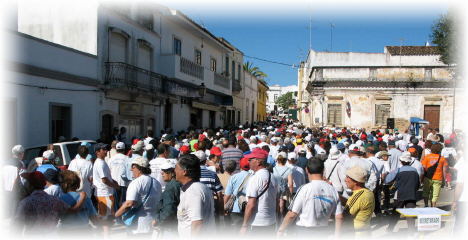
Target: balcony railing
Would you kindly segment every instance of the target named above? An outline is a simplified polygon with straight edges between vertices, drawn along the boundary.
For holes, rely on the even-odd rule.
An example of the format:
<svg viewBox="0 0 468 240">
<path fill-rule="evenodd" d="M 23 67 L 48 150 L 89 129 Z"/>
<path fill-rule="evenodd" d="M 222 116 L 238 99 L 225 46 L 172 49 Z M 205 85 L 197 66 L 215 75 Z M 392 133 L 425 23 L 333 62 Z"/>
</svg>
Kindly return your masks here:
<svg viewBox="0 0 468 240">
<path fill-rule="evenodd" d="M 126 63 L 118 62 L 106 62 L 105 65 L 106 70 L 105 77 L 105 84 L 115 88 L 125 87 L 129 89 L 133 89 L 141 91 L 150 92 L 162 92 L 163 88 L 163 81 L 161 75 Z"/>
<path fill-rule="evenodd" d="M 242 86 L 241 85 L 240 80 L 235 80 L 233 81 L 232 82 L 232 91 L 235 92 L 240 92 L 242 90 Z"/>
<path fill-rule="evenodd" d="M 204 78 L 204 68 L 201 66 L 189 60 L 182 57 L 180 57 L 180 71 L 186 74 L 197 78 L 203 80 Z"/>
<path fill-rule="evenodd" d="M 228 77 L 222 75 L 217 73 L 214 73 L 214 84 L 215 84 L 222 87 L 229 89 L 229 81 L 230 81 Z"/>
</svg>

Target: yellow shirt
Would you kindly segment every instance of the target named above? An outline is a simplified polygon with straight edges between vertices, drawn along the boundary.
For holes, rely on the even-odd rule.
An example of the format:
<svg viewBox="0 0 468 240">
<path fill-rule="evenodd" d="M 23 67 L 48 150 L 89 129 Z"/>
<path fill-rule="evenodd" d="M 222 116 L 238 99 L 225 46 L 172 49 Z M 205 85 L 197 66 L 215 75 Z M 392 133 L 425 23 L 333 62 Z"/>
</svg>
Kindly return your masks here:
<svg viewBox="0 0 468 240">
<path fill-rule="evenodd" d="M 363 192 L 355 202 L 350 209 L 349 212 L 354 218 L 354 230 L 362 230 L 370 228 L 370 222 L 375 206 L 374 196 L 373 192 L 365 188 L 358 190 L 353 192 L 352 196 L 348 200 L 346 205 L 349 205 L 351 200 L 359 193 L 363 191 Z"/>
</svg>

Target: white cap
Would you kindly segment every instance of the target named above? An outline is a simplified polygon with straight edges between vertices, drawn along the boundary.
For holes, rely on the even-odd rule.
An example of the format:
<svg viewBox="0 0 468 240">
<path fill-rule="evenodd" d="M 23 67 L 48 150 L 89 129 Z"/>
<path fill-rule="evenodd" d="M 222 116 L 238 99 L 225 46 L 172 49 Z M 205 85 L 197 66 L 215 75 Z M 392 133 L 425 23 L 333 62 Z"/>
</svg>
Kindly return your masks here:
<svg viewBox="0 0 468 240">
<path fill-rule="evenodd" d="M 146 145 L 145 146 L 145 150 L 147 150 L 147 151 L 155 148 L 154 147 L 152 144 L 148 144 Z"/>
<path fill-rule="evenodd" d="M 116 149 L 119 150 L 125 149 L 125 144 L 122 142 L 118 142 L 116 145 Z"/>
<path fill-rule="evenodd" d="M 138 142 L 131 147 L 132 151 L 139 151 L 143 149 L 143 141 L 140 141 Z"/>
<path fill-rule="evenodd" d="M 251 136 L 249 139 L 252 141 L 256 140 L 257 139 L 256 136 Z"/>
<path fill-rule="evenodd" d="M 411 157 L 411 153 L 406 151 L 404 152 L 403 152 L 401 156 L 400 155 L 399 160 L 403 162 L 407 162 L 407 163 L 412 161 Z"/>
<path fill-rule="evenodd" d="M 166 159 L 166 160 L 163 164 L 162 162 L 161 168 L 162 170 L 173 169 L 175 168 L 176 163 L 176 159 Z"/>
<path fill-rule="evenodd" d="M 295 153 L 294 152 L 290 152 L 289 154 L 288 152 L 288 159 L 297 159 L 297 157 Z"/>
<path fill-rule="evenodd" d="M 262 148 L 263 146 L 267 146 L 268 144 L 266 142 L 262 142 L 257 145 L 258 148 Z"/>
<path fill-rule="evenodd" d="M 147 159 L 143 157 L 138 157 L 134 159 L 131 163 L 131 164 L 135 164 L 145 168 L 149 166 L 149 164 L 148 159 Z"/>
<path fill-rule="evenodd" d="M 287 153 L 283 151 L 281 152 L 280 153 L 279 151 L 278 156 L 282 156 L 283 158 L 287 158 Z"/>
<path fill-rule="evenodd" d="M 201 162 L 206 161 L 207 158 L 205 152 L 200 150 L 193 153 L 193 154 L 199 158 Z"/>
<path fill-rule="evenodd" d="M 18 157 L 19 155 L 20 154 L 25 152 L 25 151 L 22 145 L 17 145 L 12 148 L 12 153 L 14 157 Z"/>
<path fill-rule="evenodd" d="M 55 154 L 52 150 L 48 150 L 44 152 L 42 156 L 43 156 L 44 159 L 50 160 L 55 158 Z"/>
</svg>

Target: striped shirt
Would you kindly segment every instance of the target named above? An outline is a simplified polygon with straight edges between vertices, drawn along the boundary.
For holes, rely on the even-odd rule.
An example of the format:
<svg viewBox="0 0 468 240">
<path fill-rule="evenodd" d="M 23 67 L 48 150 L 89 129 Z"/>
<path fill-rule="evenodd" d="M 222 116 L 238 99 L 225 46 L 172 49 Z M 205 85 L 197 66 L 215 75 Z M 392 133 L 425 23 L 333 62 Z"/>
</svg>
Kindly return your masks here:
<svg viewBox="0 0 468 240">
<path fill-rule="evenodd" d="M 204 184 L 214 193 L 215 193 L 219 192 L 223 190 L 223 187 L 216 173 L 210 170 L 208 170 L 206 166 L 200 166 L 201 173 L 200 178 L 200 182 Z"/>
<path fill-rule="evenodd" d="M 223 166 L 225 165 L 226 161 L 230 160 L 234 160 L 237 163 L 236 168 L 236 172 L 238 172 L 240 168 L 239 169 L 239 165 L 240 161 L 243 156 L 243 152 L 239 149 L 234 147 L 229 147 L 227 148 L 226 148 L 222 151 L 221 160 Z"/>
</svg>

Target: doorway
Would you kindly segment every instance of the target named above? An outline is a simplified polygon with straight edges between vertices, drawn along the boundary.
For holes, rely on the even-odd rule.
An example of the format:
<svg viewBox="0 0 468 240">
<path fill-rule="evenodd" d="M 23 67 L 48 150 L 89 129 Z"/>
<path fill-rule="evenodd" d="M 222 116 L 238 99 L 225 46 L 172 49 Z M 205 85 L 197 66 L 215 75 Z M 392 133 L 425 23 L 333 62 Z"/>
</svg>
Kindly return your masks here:
<svg viewBox="0 0 468 240">
<path fill-rule="evenodd" d="M 430 128 L 434 129 L 435 128 L 439 128 L 440 122 L 440 105 L 425 105 L 424 108 L 424 119 L 430 122 L 424 131 L 424 138 L 427 136 L 428 132 L 428 130 L 426 129 Z"/>
</svg>

